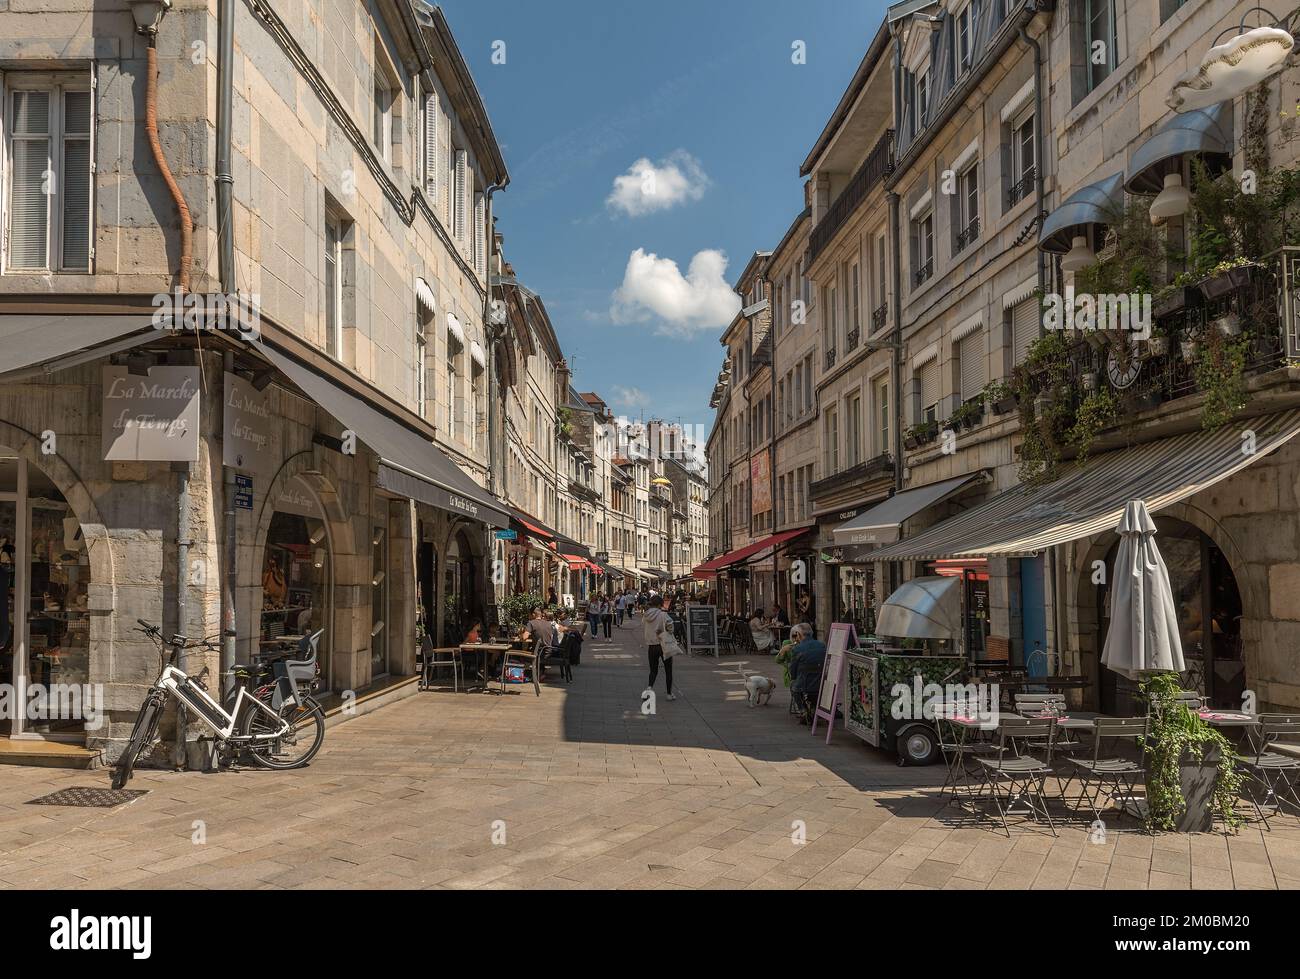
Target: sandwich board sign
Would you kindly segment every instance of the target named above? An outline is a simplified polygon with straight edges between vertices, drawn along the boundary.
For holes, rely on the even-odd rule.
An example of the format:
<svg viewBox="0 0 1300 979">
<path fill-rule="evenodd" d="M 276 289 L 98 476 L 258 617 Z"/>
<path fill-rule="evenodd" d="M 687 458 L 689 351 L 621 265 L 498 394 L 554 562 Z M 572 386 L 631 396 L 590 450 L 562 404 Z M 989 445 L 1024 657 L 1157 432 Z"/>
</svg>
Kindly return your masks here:
<svg viewBox="0 0 1300 979">
<path fill-rule="evenodd" d="M 687 623 L 687 649 L 688 655 L 711 653 L 717 656 L 718 652 L 717 617 L 717 607 L 712 605 L 689 604 L 686 611 Z"/>
<path fill-rule="evenodd" d="M 855 629 L 851 623 L 836 623 L 831 626 L 827 644 L 827 649 L 810 732 L 815 734 L 818 719 L 826 720 L 827 724 L 826 743 L 830 741 L 837 710 L 843 701 L 847 649 L 858 646 Z"/>
</svg>

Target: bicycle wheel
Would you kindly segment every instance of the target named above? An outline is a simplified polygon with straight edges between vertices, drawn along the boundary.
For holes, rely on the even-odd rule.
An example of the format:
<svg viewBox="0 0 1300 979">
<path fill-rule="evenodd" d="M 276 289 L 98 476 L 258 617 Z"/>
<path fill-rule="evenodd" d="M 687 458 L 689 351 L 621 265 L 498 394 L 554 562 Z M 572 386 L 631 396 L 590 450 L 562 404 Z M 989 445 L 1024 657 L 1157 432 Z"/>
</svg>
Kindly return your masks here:
<svg viewBox="0 0 1300 979">
<path fill-rule="evenodd" d="M 289 724 L 290 731 L 279 739 L 259 744 L 248 744 L 248 750 L 255 762 L 264 767 L 283 770 L 305 766 L 315 755 L 322 745 L 325 731 L 324 711 L 313 697 L 302 697 L 298 704 L 285 703 L 281 708 L 280 717 Z M 272 733 L 277 727 L 266 712 L 251 707 L 246 710 L 241 723 L 241 734 L 245 737 Z M 260 701 L 269 706 L 270 691 Z"/>
<path fill-rule="evenodd" d="M 146 748 L 152 741 L 163 712 L 164 700 L 163 695 L 158 690 L 151 690 L 143 704 L 126 747 L 114 768 L 111 783 L 113 789 L 121 789 L 131 779 L 135 762 L 140 752 Z"/>
</svg>

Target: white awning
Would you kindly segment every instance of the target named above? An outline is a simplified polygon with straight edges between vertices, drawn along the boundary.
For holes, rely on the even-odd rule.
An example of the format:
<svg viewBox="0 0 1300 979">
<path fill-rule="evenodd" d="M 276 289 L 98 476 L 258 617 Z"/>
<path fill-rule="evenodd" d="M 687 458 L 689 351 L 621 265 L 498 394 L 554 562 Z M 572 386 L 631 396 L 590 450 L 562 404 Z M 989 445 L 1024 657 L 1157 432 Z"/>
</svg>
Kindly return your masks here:
<svg viewBox="0 0 1300 979">
<path fill-rule="evenodd" d="M 417 277 L 415 285 L 415 291 L 417 300 L 422 307 L 430 314 L 436 314 L 437 310 L 437 303 L 432 289 L 427 281 L 421 277 Z"/>
<path fill-rule="evenodd" d="M 482 370 L 486 370 L 486 357 L 484 349 L 476 340 L 470 343 L 470 356 L 472 361 Z"/>
<path fill-rule="evenodd" d="M 463 348 L 466 344 L 466 337 L 463 329 L 457 317 L 448 311 L 446 318 L 448 332 Z"/>
<path fill-rule="evenodd" d="M 987 477 L 982 471 L 932 484 L 904 490 L 833 529 L 833 534 L 837 545 L 892 543 L 897 541 L 902 523 L 913 516 L 955 494 L 976 480 L 985 481 Z"/>
<path fill-rule="evenodd" d="M 1130 500 L 1143 500 L 1152 513 L 1181 501 L 1241 471 L 1300 434 L 1300 409 L 1244 419 L 1215 431 L 1195 431 L 1093 456 L 1086 464 L 1073 467 L 1051 483 L 1037 487 L 1022 485 L 908 539 L 873 552 L 871 560 L 928 560 L 947 558 L 1036 555 L 1047 547 L 1114 530 Z"/>
</svg>

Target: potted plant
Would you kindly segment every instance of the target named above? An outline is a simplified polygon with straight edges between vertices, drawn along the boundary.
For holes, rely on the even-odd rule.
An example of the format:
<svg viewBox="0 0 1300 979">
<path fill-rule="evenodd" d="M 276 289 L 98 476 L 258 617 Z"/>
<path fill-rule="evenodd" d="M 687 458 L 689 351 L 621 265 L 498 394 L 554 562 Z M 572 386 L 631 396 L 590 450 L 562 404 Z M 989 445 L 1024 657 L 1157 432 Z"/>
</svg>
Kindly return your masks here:
<svg viewBox="0 0 1300 979">
<path fill-rule="evenodd" d="M 1218 263 L 1211 268 L 1206 276 L 1197 284 L 1203 295 L 1210 299 L 1216 299 L 1248 285 L 1261 266 L 1252 260 L 1243 257 L 1239 257 Z"/>
<path fill-rule="evenodd" d="M 1169 341 L 1167 336 L 1158 334 L 1154 334 L 1148 338 L 1146 349 L 1149 356 L 1154 357 L 1164 357 L 1168 352 Z"/>
<path fill-rule="evenodd" d="M 1237 336 L 1242 332 L 1242 326 L 1240 316 L 1234 312 L 1230 312 L 1220 317 L 1215 320 L 1215 325 L 1222 335 L 1229 338 Z"/>
<path fill-rule="evenodd" d="M 905 446 L 909 449 L 916 449 L 934 440 L 938 433 L 938 421 L 926 421 L 910 427 L 905 434 Z"/>
<path fill-rule="evenodd" d="M 1211 829 L 1216 812 L 1230 829 L 1240 823 L 1235 805 L 1245 777 L 1236 768 L 1237 755 L 1230 741 L 1178 699 L 1180 683 L 1178 674 L 1169 672 L 1149 673 L 1140 682 L 1141 693 L 1147 700 L 1150 726 L 1144 746 L 1147 772 L 1146 820 L 1149 829 L 1203 832 Z"/>
<path fill-rule="evenodd" d="M 1194 339 L 1184 339 L 1180 344 L 1182 359 L 1188 363 L 1193 363 L 1197 358 L 1200 345 L 1198 341 Z"/>
<path fill-rule="evenodd" d="M 1002 415 L 1007 414 L 1015 410 L 1017 405 L 1016 393 L 1012 387 L 1004 381 L 995 381 L 985 386 L 985 397 L 995 415 Z"/>
</svg>

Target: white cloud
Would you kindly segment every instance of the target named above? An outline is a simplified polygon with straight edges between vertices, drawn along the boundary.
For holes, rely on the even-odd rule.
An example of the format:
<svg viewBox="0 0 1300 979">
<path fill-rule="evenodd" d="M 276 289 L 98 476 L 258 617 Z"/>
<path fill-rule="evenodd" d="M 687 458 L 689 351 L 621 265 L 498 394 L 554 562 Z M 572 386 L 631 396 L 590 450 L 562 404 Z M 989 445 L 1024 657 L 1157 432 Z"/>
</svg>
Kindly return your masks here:
<svg viewBox="0 0 1300 979">
<path fill-rule="evenodd" d="M 684 203 L 701 199 L 710 182 L 697 159 L 684 150 L 678 150 L 656 163 L 643 157 L 631 165 L 627 172 L 615 178 L 612 191 L 606 201 L 607 207 L 631 217 L 637 217 Z"/>
<path fill-rule="evenodd" d="M 650 396 L 635 386 L 629 387 L 615 385 L 612 389 L 614 402 L 621 406 L 633 409 L 639 409 L 648 408 L 652 402 Z"/>
<path fill-rule="evenodd" d="M 686 275 L 682 275 L 676 262 L 638 248 L 629 258 L 623 283 L 614 293 L 610 316 L 617 323 L 644 321 L 656 316 L 664 322 L 658 332 L 688 336 L 693 332 L 721 329 L 729 324 L 741 307 L 741 300 L 724 277 L 728 262 L 724 252 L 712 249 L 699 251 L 692 259 Z"/>
</svg>

